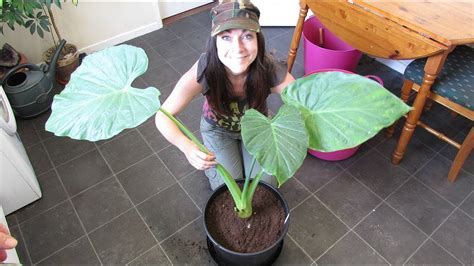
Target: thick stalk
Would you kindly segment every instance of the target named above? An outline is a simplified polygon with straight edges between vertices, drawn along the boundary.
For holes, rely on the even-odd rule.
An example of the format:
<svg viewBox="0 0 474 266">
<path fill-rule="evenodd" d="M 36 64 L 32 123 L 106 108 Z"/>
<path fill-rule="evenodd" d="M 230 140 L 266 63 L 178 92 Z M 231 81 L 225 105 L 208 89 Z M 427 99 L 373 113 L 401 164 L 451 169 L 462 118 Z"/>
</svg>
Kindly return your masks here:
<svg viewBox="0 0 474 266">
<path fill-rule="evenodd" d="M 239 187 L 233 178 L 225 168 L 221 165 L 217 163 L 216 168 L 230 192 L 235 204 L 239 214 L 244 207 L 241 195 L 241 191 Z M 206 153 L 210 153 L 209 151 L 191 131 L 183 124 L 172 115 L 162 108 L 160 106 L 159 110 L 163 113 L 178 126 L 179 129 L 194 143 L 198 146 L 200 150 Z"/>
<path fill-rule="evenodd" d="M 55 21 L 54 16 L 50 8 L 47 8 L 48 14 L 51 21 L 51 23 L 58 38 L 58 44 L 62 39 L 62 38 L 56 25 Z"/>
</svg>

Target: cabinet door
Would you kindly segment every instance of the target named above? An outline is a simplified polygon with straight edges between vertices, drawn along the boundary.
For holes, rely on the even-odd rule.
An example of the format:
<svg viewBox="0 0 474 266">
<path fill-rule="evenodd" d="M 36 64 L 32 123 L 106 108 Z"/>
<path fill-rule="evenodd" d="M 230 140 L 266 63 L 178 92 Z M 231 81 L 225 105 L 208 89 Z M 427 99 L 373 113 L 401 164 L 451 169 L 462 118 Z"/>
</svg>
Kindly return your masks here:
<svg viewBox="0 0 474 266">
<path fill-rule="evenodd" d="M 299 0 L 251 0 L 260 10 L 261 15 L 260 18 L 260 24 L 263 26 L 295 26 L 297 22 L 299 13 Z M 308 16 L 313 13 L 309 10 Z"/>
<path fill-rule="evenodd" d="M 160 15 L 162 19 L 181 13 L 200 6 L 213 2 L 212 0 L 183 0 L 179 1 L 175 0 L 158 0 L 159 7 L 160 11 Z"/>
</svg>

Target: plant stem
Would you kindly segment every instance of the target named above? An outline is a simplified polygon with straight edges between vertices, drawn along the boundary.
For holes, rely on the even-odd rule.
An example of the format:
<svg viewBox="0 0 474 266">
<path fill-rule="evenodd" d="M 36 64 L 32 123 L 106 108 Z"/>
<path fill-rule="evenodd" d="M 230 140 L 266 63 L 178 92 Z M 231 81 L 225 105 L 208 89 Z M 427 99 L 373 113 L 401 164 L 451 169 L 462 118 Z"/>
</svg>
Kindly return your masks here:
<svg viewBox="0 0 474 266">
<path fill-rule="evenodd" d="M 57 28 L 55 21 L 54 16 L 50 8 L 47 8 L 48 14 L 51 21 L 51 23 L 58 38 L 58 44 L 62 39 L 62 38 L 60 34 L 58 29 Z M 53 40 L 54 42 L 54 39 Z M 56 47 L 56 44 L 55 45 Z"/>
<path fill-rule="evenodd" d="M 230 192 L 240 216 L 240 212 L 245 208 L 244 203 L 241 198 L 242 193 L 239 187 L 232 176 L 229 173 L 221 164 L 217 164 L 216 168 Z M 177 125 L 180 130 L 194 143 L 198 146 L 200 150 L 208 154 L 210 153 L 209 151 L 191 131 L 183 124 L 172 115 L 162 108 L 161 107 L 158 109 Z"/>
</svg>

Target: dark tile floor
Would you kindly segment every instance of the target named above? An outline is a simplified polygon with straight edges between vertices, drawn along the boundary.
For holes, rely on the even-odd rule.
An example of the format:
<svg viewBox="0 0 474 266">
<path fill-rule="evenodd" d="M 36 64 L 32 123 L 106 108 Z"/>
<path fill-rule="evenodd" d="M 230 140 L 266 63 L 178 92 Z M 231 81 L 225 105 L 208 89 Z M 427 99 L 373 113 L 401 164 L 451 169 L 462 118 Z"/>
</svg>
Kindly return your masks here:
<svg viewBox="0 0 474 266">
<path fill-rule="evenodd" d="M 178 150 L 166 143 L 157 131 L 151 119 L 137 128 L 127 130 L 110 140 L 93 143 L 56 137 L 43 129 L 49 113 L 32 120 L 18 120 L 19 132 L 32 162 L 43 191 L 43 198 L 7 217 L 13 235 L 19 239 L 18 252 L 22 263 L 58 264 L 62 263 L 89 264 L 213 264 L 206 247 L 202 218 L 203 205 L 211 192 L 207 181 L 202 172 L 193 169 Z M 447 182 L 447 173 L 456 150 L 421 130 L 417 130 L 403 162 L 398 166 L 392 165 L 389 160 L 399 134 L 392 139 L 385 139 L 381 133 L 363 145 L 354 157 L 341 162 L 327 162 L 308 156 L 303 166 L 291 180 L 281 188 L 291 207 L 291 223 L 283 251 L 276 264 L 433 264 L 473 264 L 474 230 L 474 165 L 472 155 L 454 184 Z M 149 58 L 149 68 L 146 74 L 136 80 L 136 87 L 155 86 L 167 97 L 178 79 L 192 64 L 203 50 L 210 26 L 207 11 L 183 19 L 167 27 L 127 42 L 145 49 Z M 458 139 L 466 135 L 471 124 L 462 118 L 454 118 L 440 108 L 434 107 L 426 118 Z M 357 70 L 362 74 L 376 74 L 384 80 L 387 88 L 397 94 L 402 83 L 401 75 L 367 57 L 363 58 Z M 264 28 L 268 46 L 280 57 L 285 59 L 293 28 Z M 197 97 L 180 118 L 194 130 L 198 130 L 202 97 Z M 301 49 L 293 73 L 298 78 L 303 72 Z M 278 106 L 278 97 L 271 96 L 269 102 L 274 111 Z"/>
</svg>

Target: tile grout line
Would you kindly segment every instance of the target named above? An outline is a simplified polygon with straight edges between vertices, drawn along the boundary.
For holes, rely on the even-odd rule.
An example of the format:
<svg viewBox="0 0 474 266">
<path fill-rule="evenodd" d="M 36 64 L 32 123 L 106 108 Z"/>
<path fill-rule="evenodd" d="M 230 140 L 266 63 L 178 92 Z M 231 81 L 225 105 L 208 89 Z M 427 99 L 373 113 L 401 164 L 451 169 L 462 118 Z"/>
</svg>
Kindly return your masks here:
<svg viewBox="0 0 474 266">
<path fill-rule="evenodd" d="M 74 211 L 76 217 L 83 231 L 97 258 L 100 264 L 102 264 L 102 262 L 96 250 L 96 249 L 92 243 L 87 232 L 83 223 L 78 213 L 66 188 L 62 180 L 56 167 L 53 168 L 62 187 L 67 196 L 67 201 L 68 199 L 69 203 Z M 47 155 L 50 160 L 52 161 L 49 151 L 47 151 L 46 147 L 44 147 Z M 43 145 L 45 146 L 44 142 Z"/>
<path fill-rule="evenodd" d="M 157 244 L 159 245 L 159 243 L 157 239 L 142 216 L 126 191 L 110 165 L 105 158 L 101 151 L 97 148 L 99 151 L 99 153 L 108 166 L 110 171 L 112 171 L 113 175 L 129 201 L 132 205 L 133 206 L 126 211 L 126 212 L 122 213 L 123 214 L 129 211 L 132 209 L 137 213 L 143 223 L 143 224 L 147 229 L 150 234 Z M 170 262 L 171 262 L 168 255 L 164 252 L 165 255 Z M 108 224 L 117 218 L 118 216 L 117 217 L 111 220 L 106 224 Z M 138 256 L 133 259 L 132 260 L 136 259 Z M 159 247 L 163 250 L 161 246 Z"/>
<path fill-rule="evenodd" d="M 289 232 L 287 233 L 287 237 L 289 237 L 295 244 L 298 248 L 302 250 L 302 251 L 311 261 L 311 263 L 315 263 L 315 261 L 303 247 L 301 246 L 300 245 L 294 238 L 294 236 L 293 238 Z"/>
</svg>

